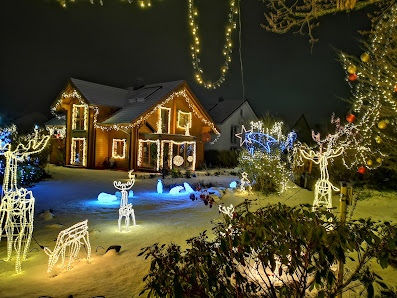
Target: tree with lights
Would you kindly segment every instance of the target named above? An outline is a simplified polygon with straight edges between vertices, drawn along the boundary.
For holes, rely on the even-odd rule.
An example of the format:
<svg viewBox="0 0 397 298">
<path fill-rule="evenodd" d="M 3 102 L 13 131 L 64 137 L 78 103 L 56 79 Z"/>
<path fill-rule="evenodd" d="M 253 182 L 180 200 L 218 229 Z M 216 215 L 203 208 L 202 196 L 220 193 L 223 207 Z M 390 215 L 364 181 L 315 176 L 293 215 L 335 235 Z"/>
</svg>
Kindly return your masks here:
<svg viewBox="0 0 397 298">
<path fill-rule="evenodd" d="M 345 159 L 347 167 L 358 166 L 360 172 L 366 172 L 364 167 L 372 169 L 381 165 L 386 155 L 395 155 L 397 142 L 397 4 L 394 4 L 375 21 L 369 36 L 369 42 L 364 44 L 364 51 L 359 58 L 354 56 L 341 53 L 340 58 L 347 73 L 347 80 L 352 90 L 352 112 L 346 116 L 347 121 L 353 123 L 355 132 L 346 142 L 351 144 L 350 150 L 354 152 L 354 158 Z"/>
<path fill-rule="evenodd" d="M 319 40 L 313 37 L 313 29 L 319 26 L 318 18 L 325 15 L 334 14 L 338 12 L 348 12 L 361 9 L 373 4 L 377 5 L 382 12 L 395 3 L 395 0 L 326 0 L 322 1 L 302 0 L 297 1 L 277 0 L 261 0 L 267 4 L 269 10 L 264 14 L 266 18 L 266 23 L 261 25 L 263 28 L 269 31 L 282 34 L 296 29 L 300 34 L 309 34 L 311 44 Z"/>
</svg>

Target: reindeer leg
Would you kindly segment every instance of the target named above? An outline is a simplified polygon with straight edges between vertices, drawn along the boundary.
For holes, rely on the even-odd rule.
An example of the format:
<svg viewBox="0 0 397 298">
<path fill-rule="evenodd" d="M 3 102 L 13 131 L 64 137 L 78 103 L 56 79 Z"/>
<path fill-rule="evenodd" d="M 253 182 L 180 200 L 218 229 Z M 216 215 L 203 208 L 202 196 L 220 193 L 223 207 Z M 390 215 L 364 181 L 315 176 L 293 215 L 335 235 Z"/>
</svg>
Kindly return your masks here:
<svg viewBox="0 0 397 298">
<path fill-rule="evenodd" d="M 135 218 L 134 209 L 132 209 L 131 216 L 133 221 L 133 225 L 136 226 L 136 222 Z"/>
<path fill-rule="evenodd" d="M 87 260 L 90 260 L 91 256 L 91 248 L 89 240 L 89 234 L 87 230 L 86 237 L 83 237 L 83 240 L 86 246 L 87 250 Z"/>
<path fill-rule="evenodd" d="M 121 232 L 121 222 L 122 216 L 120 212 L 119 213 L 119 217 L 118 222 L 119 232 Z"/>
<path fill-rule="evenodd" d="M 125 217 L 125 219 L 126 231 L 129 231 L 129 214 L 127 213 Z"/>
</svg>

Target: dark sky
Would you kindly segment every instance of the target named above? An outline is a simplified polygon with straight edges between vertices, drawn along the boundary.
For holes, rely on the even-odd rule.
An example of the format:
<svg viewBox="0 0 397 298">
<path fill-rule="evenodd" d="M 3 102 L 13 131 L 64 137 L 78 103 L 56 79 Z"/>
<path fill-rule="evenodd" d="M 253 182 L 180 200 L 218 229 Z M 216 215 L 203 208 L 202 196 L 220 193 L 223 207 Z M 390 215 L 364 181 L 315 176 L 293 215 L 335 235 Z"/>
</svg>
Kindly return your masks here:
<svg viewBox="0 0 397 298">
<path fill-rule="evenodd" d="M 238 48 L 234 48 L 232 65 L 225 82 L 219 89 L 208 91 L 195 83 L 190 55 L 190 38 L 187 16 L 187 0 L 152 0 L 152 8 L 141 10 L 135 3 L 131 4 L 117 0 L 104 0 L 104 6 L 90 5 L 88 0 L 81 0 L 65 9 L 54 0 L 10 0 L 0 2 L 0 114 L 8 117 L 32 111 L 41 111 L 48 113 L 50 104 L 71 77 L 118 87 L 128 87 L 139 81 L 148 83 L 185 79 L 203 104 L 214 102 L 222 95 L 226 100 L 242 98 L 241 78 Z M 349 97 L 349 91 L 344 72 L 337 58 L 335 48 L 360 55 L 357 29 L 368 29 L 369 23 L 364 12 L 323 17 L 319 28 L 315 33 L 320 39 L 311 52 L 308 37 L 295 34 L 278 35 L 266 31 L 259 26 L 264 20 L 265 5 L 259 0 L 241 0 L 242 22 L 242 50 L 245 84 L 245 97 L 249 99 L 258 114 L 270 113 L 276 115 L 293 124 L 301 114 L 305 113 L 310 125 L 327 122 L 333 110 L 342 118 L 349 107 L 337 97 Z M 204 79 L 216 81 L 223 61 L 222 51 L 228 6 L 226 0 L 196 0 L 198 6 Z M 234 45 L 238 44 L 237 29 L 233 35 Z"/>
</svg>

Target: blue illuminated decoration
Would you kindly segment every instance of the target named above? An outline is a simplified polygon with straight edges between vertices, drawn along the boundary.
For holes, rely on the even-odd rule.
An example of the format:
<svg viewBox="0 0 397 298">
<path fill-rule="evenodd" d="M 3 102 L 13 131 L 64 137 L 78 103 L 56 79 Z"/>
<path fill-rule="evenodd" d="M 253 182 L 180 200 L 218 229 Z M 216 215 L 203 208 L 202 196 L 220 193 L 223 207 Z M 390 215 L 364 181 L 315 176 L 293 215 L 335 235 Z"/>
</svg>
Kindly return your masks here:
<svg viewBox="0 0 397 298">
<path fill-rule="evenodd" d="M 133 190 L 129 190 L 128 194 L 128 198 L 133 198 L 134 194 Z"/>
<path fill-rule="evenodd" d="M 236 188 L 237 186 L 237 182 L 236 181 L 232 181 L 229 186 L 231 188 Z"/>
<path fill-rule="evenodd" d="M 98 201 L 102 203 L 111 203 L 115 201 L 117 201 L 117 199 L 116 195 L 112 195 L 107 193 L 101 192 L 98 196 Z"/>
<path fill-rule="evenodd" d="M 179 194 L 182 189 L 184 189 L 184 187 L 182 186 L 176 186 L 172 188 L 169 192 L 169 194 L 174 195 Z"/>
<path fill-rule="evenodd" d="M 162 192 L 163 194 L 163 185 L 161 180 L 159 179 L 158 178 L 157 189 L 157 193 L 161 194 Z"/>
<path fill-rule="evenodd" d="M 187 193 L 193 193 L 195 192 L 190 185 L 186 182 L 184 182 L 184 187 Z"/>
</svg>

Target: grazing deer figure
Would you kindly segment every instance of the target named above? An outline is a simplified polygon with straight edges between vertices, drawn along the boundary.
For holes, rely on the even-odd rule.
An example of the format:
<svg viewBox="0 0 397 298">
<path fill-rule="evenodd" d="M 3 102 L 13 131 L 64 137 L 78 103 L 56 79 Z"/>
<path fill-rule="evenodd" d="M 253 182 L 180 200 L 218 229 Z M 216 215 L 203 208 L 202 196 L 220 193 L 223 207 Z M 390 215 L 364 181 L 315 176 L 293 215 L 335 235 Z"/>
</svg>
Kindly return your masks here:
<svg viewBox="0 0 397 298">
<path fill-rule="evenodd" d="M 0 155 L 5 156 L 6 162 L 1 198 L 0 209 L 0 242 L 4 231 L 7 238 L 7 256 L 6 261 L 10 261 L 13 248 L 13 246 L 16 252 L 16 273 L 21 272 L 21 260 L 26 260 L 27 254 L 30 244 L 33 231 L 34 209 L 35 200 L 31 192 L 24 188 L 18 188 L 17 183 L 17 163 L 23 161 L 32 154 L 38 153 L 45 148 L 50 136 L 44 136 L 39 139 L 37 129 L 35 129 L 35 136 L 28 141 L 27 145 L 20 144 L 12 151 L 11 142 L 0 146 Z"/>
<path fill-rule="evenodd" d="M 74 225 L 66 229 L 61 231 L 58 235 L 55 247 L 53 251 L 52 251 L 46 247 L 44 249 L 45 252 L 49 257 L 48 267 L 47 272 L 50 273 L 61 255 L 62 261 L 61 268 L 63 268 L 65 259 L 66 249 L 69 248 L 69 262 L 67 267 L 67 271 L 71 270 L 71 265 L 74 260 L 77 256 L 80 250 L 81 244 L 85 245 L 87 249 L 87 260 L 89 260 L 91 255 L 91 248 L 89 240 L 88 225 L 88 220 L 85 220 Z"/>
<path fill-rule="evenodd" d="M 119 217 L 118 222 L 119 232 L 121 232 L 121 221 L 123 217 L 125 217 L 126 231 L 129 231 L 130 216 L 131 216 L 133 223 L 134 227 L 136 224 L 134 212 L 134 208 L 133 210 L 132 205 L 133 207 L 132 203 L 131 203 L 119 208 Z"/>
</svg>

